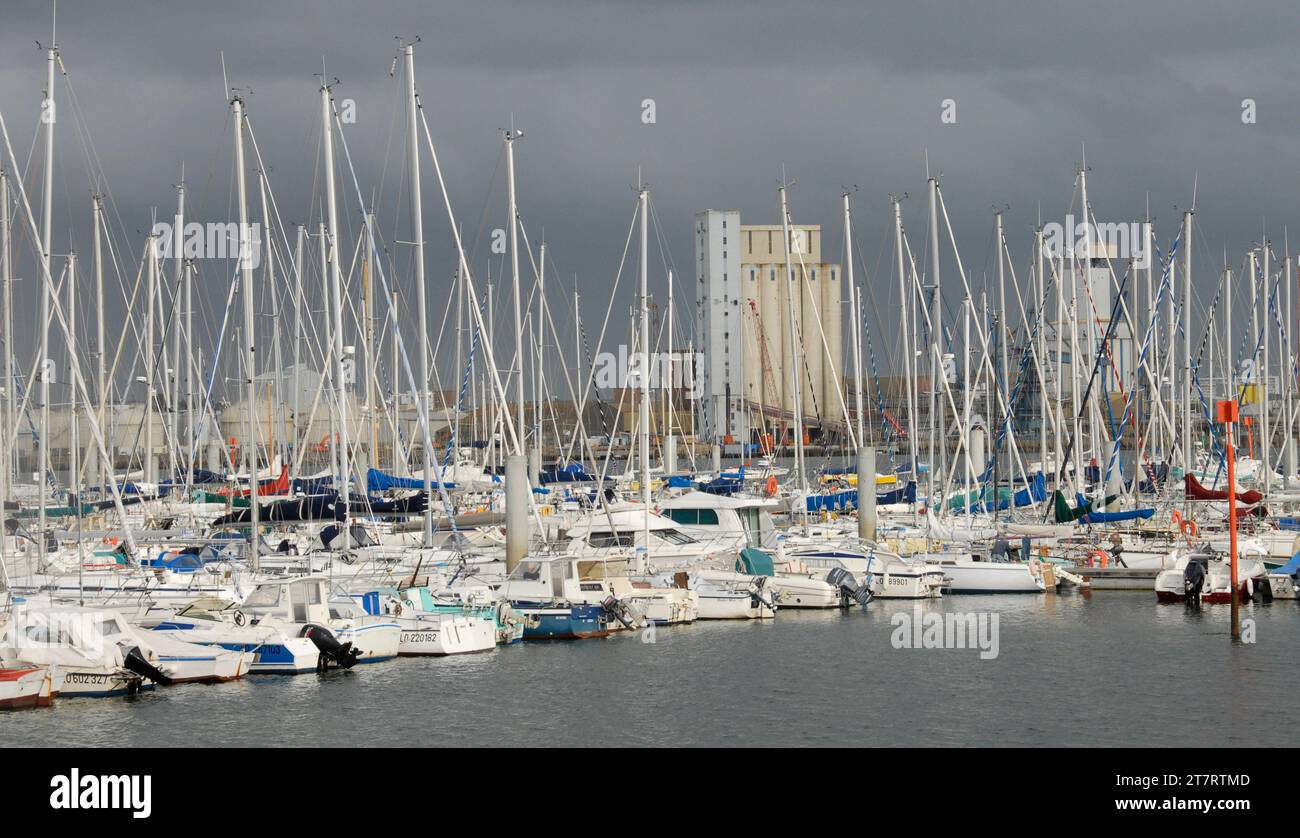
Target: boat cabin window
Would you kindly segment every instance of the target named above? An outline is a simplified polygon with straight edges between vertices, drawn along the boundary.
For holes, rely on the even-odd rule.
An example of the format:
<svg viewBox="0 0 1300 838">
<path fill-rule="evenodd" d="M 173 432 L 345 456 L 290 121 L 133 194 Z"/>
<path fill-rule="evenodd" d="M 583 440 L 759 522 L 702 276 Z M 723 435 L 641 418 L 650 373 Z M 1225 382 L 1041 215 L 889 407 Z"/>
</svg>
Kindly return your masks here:
<svg viewBox="0 0 1300 838">
<path fill-rule="evenodd" d="M 251 608 L 264 608 L 277 606 L 280 602 L 282 585 L 260 585 L 246 599 L 244 605 Z"/>
<path fill-rule="evenodd" d="M 564 561 L 551 561 L 552 595 L 558 596 L 563 591 L 565 578 L 570 578 L 571 570 L 569 563 Z"/>
<path fill-rule="evenodd" d="M 346 600 L 339 599 L 337 600 L 331 600 L 329 604 L 329 612 L 332 619 L 354 619 L 367 616 L 363 608 L 356 602 L 350 599 Z"/>
<path fill-rule="evenodd" d="M 630 532 L 619 531 L 617 532 L 592 532 L 588 537 L 587 542 L 589 546 L 600 548 L 619 547 L 634 547 L 635 539 L 634 534 Z"/>
<path fill-rule="evenodd" d="M 746 508 L 738 510 L 745 532 L 748 546 L 758 548 L 762 547 L 762 511 L 758 508 Z"/>
<path fill-rule="evenodd" d="M 37 623 L 31 623 L 24 626 L 23 631 L 26 641 L 31 644 L 61 646 L 72 646 L 72 642 L 65 629 L 61 626 L 54 626 Z"/>
<path fill-rule="evenodd" d="M 122 633 L 118 624 L 117 620 L 111 617 L 100 617 L 96 622 L 96 630 L 101 637 L 109 637 Z"/>
<path fill-rule="evenodd" d="M 512 578 L 517 578 L 526 581 L 540 581 L 542 578 L 543 562 L 525 560 L 520 562 L 512 574 Z"/>
<path fill-rule="evenodd" d="M 716 510 L 710 509 L 694 509 L 683 508 L 665 510 L 664 514 L 674 522 L 685 525 L 714 526 L 719 525 L 719 517 Z"/>
<path fill-rule="evenodd" d="M 291 597 L 293 608 L 293 620 L 303 622 L 308 620 L 308 606 L 319 604 L 321 600 L 320 584 L 314 582 L 293 582 L 292 586 Z"/>
<path fill-rule="evenodd" d="M 674 545 L 682 545 L 696 543 L 695 539 L 675 529 L 659 529 L 654 531 L 655 536 L 662 540 Z"/>
</svg>

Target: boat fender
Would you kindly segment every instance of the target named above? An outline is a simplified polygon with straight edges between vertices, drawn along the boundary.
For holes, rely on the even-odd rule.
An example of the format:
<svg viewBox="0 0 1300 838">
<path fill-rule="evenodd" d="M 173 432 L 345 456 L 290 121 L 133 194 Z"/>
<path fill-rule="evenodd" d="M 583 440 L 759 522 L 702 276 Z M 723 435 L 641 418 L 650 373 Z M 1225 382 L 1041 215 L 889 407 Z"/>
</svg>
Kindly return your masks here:
<svg viewBox="0 0 1300 838">
<path fill-rule="evenodd" d="M 172 684 L 172 679 L 150 663 L 142 653 L 138 646 L 134 646 L 125 650 L 123 657 L 123 667 L 143 677 L 165 686 Z"/>
<path fill-rule="evenodd" d="M 327 661 L 331 661 L 343 668 L 348 669 L 357 663 L 359 655 L 350 642 L 340 643 L 328 628 L 315 624 L 305 624 L 299 636 L 309 638 L 317 648 L 319 653 L 318 668 L 324 668 L 323 664 Z"/>
</svg>

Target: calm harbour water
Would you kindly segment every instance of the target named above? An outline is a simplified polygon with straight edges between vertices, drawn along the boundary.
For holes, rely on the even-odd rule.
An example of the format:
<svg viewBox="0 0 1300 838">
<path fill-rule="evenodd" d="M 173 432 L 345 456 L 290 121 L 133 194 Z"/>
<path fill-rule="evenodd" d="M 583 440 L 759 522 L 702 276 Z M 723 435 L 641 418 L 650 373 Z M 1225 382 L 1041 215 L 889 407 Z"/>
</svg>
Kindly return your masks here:
<svg viewBox="0 0 1300 838">
<path fill-rule="evenodd" d="M 1086 596 L 953 596 L 918 606 L 925 611 L 999 613 L 999 657 L 981 661 L 978 649 L 893 649 L 891 615 L 916 612 L 910 601 L 873 602 L 866 612 L 782 612 L 769 623 L 706 622 L 657 630 L 654 644 L 628 632 L 603 640 L 525 644 L 462 658 L 402 659 L 324 675 L 257 676 L 224 685 L 161 688 L 138 698 L 63 700 L 46 709 L 0 714 L 0 746 L 383 746 L 998 745 L 1299 745 L 1300 729 L 1275 722 L 1300 692 L 1300 606 L 1291 601 L 1244 607 L 1242 617 L 1255 619 L 1256 643 L 1231 642 L 1228 606 L 1156 605 L 1153 594 L 1110 592 Z"/>
</svg>

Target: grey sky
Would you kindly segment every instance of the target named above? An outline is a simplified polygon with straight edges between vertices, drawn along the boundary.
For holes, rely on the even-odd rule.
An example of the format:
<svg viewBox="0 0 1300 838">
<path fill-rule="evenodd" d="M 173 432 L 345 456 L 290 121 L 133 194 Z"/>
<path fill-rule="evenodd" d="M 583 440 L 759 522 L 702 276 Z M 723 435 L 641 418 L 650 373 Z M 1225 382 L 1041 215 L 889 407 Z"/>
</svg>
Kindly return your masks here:
<svg viewBox="0 0 1300 838">
<path fill-rule="evenodd" d="M 633 209 L 636 166 L 642 165 L 678 272 L 691 272 L 691 214 L 702 207 L 735 207 L 752 224 L 778 221 L 776 184 L 785 165 L 796 220 L 824 225 L 827 255 L 840 258 L 840 187 L 857 185 L 855 225 L 879 306 L 889 301 L 889 193 L 910 193 L 904 219 L 916 250 L 924 237 L 924 154 L 941 178 L 965 264 L 976 284 L 991 265 L 992 208 L 1009 205 L 1006 224 L 1019 269 L 1028 265 L 1030 235 L 1040 204 L 1046 221 L 1064 214 L 1085 142 L 1092 204 L 1104 220 L 1141 219 L 1148 193 L 1160 240 L 1167 244 L 1198 174 L 1196 270 L 1202 288 L 1215 280 L 1225 246 L 1234 265 L 1266 226 L 1279 251 L 1300 164 L 1294 47 L 1300 13 L 1293 3 L 1097 2 L 1086 4 L 910 2 L 876 8 L 854 2 L 615 3 L 539 0 L 525 3 L 335 2 L 108 3 L 60 2 L 58 41 L 85 121 L 135 252 L 155 206 L 169 217 L 182 160 L 199 219 L 232 218 L 230 127 L 218 53 L 223 50 L 231 85 L 242 88 L 285 220 L 314 220 L 320 62 L 359 109 L 346 138 L 390 240 L 405 232 L 403 118 L 397 82 L 388 75 L 398 36 L 420 36 L 416 72 L 455 204 L 470 239 L 484 218 L 488 229 L 505 223 L 504 174 L 488 192 L 501 147 L 498 130 L 513 121 L 528 133 L 518 147 L 520 206 L 531 234 L 545 233 L 558 283 L 580 278 L 590 330 L 596 331 Z M 44 75 L 42 44 L 49 38 L 49 2 L 4 0 L 0 30 L 0 106 L 21 159 L 31 150 Z M 70 231 L 85 252 L 89 184 L 74 124 L 62 110 L 59 121 L 55 251 L 66 252 Z M 426 162 L 425 195 L 430 277 L 445 286 L 454 265 L 445 216 Z M 896 330 L 873 320 L 882 356 L 893 350 Z M 957 125 L 940 124 L 940 101 L 957 102 Z M 1258 124 L 1242 124 L 1241 100 L 1257 101 Z M 640 103 L 655 98 L 657 124 L 641 124 Z M 31 250 L 22 245 L 19 271 L 30 277 Z M 631 284 L 623 285 L 615 311 L 632 303 Z M 486 265 L 486 237 L 475 254 L 477 274 Z M 399 247 L 393 258 L 404 275 L 410 257 Z M 40 174 L 35 167 L 26 180 L 35 198 Z M 431 314 L 435 324 L 445 308 L 445 291 Z"/>
</svg>

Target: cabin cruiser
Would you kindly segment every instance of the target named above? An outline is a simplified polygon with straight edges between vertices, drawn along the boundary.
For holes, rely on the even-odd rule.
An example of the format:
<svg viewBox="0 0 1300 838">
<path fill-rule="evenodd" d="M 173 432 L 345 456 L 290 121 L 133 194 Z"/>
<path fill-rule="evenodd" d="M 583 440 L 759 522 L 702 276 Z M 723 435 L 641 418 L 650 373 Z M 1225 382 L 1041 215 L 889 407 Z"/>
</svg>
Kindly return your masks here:
<svg viewBox="0 0 1300 838">
<path fill-rule="evenodd" d="M 612 616 L 613 593 L 602 573 L 598 575 L 583 572 L 577 562 L 565 556 L 528 556 L 514 568 L 500 587 L 499 592 L 525 620 L 523 639 L 582 639 L 606 637 L 609 633 Z M 586 562 L 587 569 L 598 563 Z"/>
<path fill-rule="evenodd" d="M 877 545 L 847 538 L 834 542 L 815 532 L 793 529 L 787 535 L 778 537 L 778 550 L 806 567 L 825 571 L 836 568 L 842 568 L 867 585 L 874 598 L 913 599 L 939 597 L 948 581 L 944 570 L 928 562 L 908 560 Z"/>
<path fill-rule="evenodd" d="M 772 513 L 780 508 L 780 503 L 773 499 L 738 496 L 727 496 L 698 491 L 692 491 L 659 503 L 659 515 L 670 520 L 680 531 L 702 542 L 708 542 L 737 551 L 746 547 L 764 548 L 774 546 L 776 533 Z"/>
<path fill-rule="evenodd" d="M 498 634 L 496 611 L 490 601 L 469 605 L 439 604 L 426 586 L 404 588 L 386 587 L 351 596 L 368 614 L 385 617 L 397 623 L 401 629 L 398 652 L 400 656 L 441 656 L 489 651 L 496 647 Z"/>
<path fill-rule="evenodd" d="M 240 606 L 239 611 L 251 624 L 279 627 L 286 636 L 309 638 L 316 645 L 323 665 L 347 667 L 355 664 L 386 660 L 397 656 L 400 643 L 400 626 L 388 618 L 369 615 L 348 597 L 331 598 L 328 577 L 318 576 L 265 580 L 258 584 Z"/>
<path fill-rule="evenodd" d="M 293 634 L 274 622 L 259 624 L 250 621 L 238 604 L 210 598 L 202 598 L 179 609 L 161 615 L 150 613 L 135 622 L 139 627 L 193 643 L 244 652 L 253 657 L 247 671 L 258 674 L 297 674 L 315 671 L 318 667 L 319 650 L 309 638 Z"/>
<path fill-rule="evenodd" d="M 628 550 L 645 550 L 656 568 L 665 568 L 713 554 L 732 554 L 745 545 L 739 538 L 728 534 L 701 539 L 689 534 L 672 519 L 646 510 L 641 503 L 619 502 L 588 511 L 554 533 L 558 541 L 566 542 L 566 551 L 573 557 L 593 558 L 625 556 Z"/>
<path fill-rule="evenodd" d="M 252 655 L 203 646 L 138 630 L 129 624 L 121 614 L 108 610 L 51 604 L 17 606 L 0 636 L 0 662 L 7 666 L 19 662 L 58 667 L 64 674 L 61 694 L 73 696 L 108 696 L 136 692 L 144 678 L 161 685 L 184 682 L 215 682 L 239 678 L 247 671 Z"/>
</svg>

